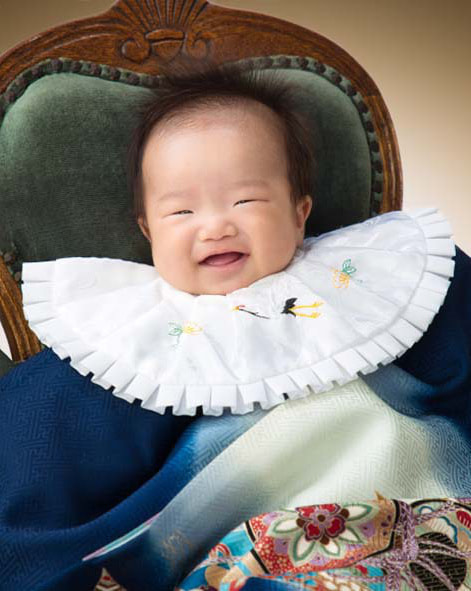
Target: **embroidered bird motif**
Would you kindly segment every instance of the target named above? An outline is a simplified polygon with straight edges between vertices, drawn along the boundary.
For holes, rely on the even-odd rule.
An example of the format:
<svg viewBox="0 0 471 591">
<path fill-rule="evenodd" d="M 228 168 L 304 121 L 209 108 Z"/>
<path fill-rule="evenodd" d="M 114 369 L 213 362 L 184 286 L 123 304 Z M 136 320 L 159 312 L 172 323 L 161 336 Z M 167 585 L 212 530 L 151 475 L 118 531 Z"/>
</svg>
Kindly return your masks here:
<svg viewBox="0 0 471 591">
<path fill-rule="evenodd" d="M 266 319 L 270 319 L 270 317 L 261 315 L 257 312 L 252 311 L 244 308 L 247 306 L 243 305 L 237 305 L 231 310 L 234 311 L 238 311 L 245 312 L 254 316 Z"/>
<path fill-rule="evenodd" d="M 295 316 L 301 316 L 309 318 L 315 318 L 319 317 L 321 313 L 313 311 L 311 313 L 307 314 L 298 311 L 301 309 L 312 308 L 317 308 L 323 304 L 323 302 L 315 302 L 309 305 L 300 305 L 296 306 L 295 303 L 298 298 L 294 297 L 295 298 L 289 298 L 284 302 L 283 308 L 280 312 L 280 314 L 289 314 Z M 265 319 L 272 319 L 275 317 L 264 316 L 258 312 L 247 309 L 246 310 L 246 306 L 241 304 L 234 307 L 231 311 L 238 311 L 245 312 L 254 316 Z"/>
<path fill-rule="evenodd" d="M 285 303 L 282 314 L 290 314 L 296 316 L 311 318 L 318 318 L 321 314 L 320 312 L 312 311 L 311 313 L 307 314 L 297 311 L 301 309 L 317 308 L 323 304 L 323 302 L 314 302 L 313 304 L 305 305 L 300 305 L 296 306 L 295 303 L 298 298 L 290 298 L 285 301 Z"/>
</svg>

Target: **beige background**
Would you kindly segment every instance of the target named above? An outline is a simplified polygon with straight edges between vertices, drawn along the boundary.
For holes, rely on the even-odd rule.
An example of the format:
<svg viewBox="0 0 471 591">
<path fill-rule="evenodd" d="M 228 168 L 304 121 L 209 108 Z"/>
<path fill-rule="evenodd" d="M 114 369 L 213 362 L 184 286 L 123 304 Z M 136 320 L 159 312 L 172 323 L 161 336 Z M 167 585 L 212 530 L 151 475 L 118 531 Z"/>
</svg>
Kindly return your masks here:
<svg viewBox="0 0 471 591">
<path fill-rule="evenodd" d="M 309 28 L 331 39 L 348 51 L 369 73 L 378 85 L 389 108 L 396 128 L 403 162 L 404 182 L 404 207 L 437 206 L 447 215 L 453 225 L 456 243 L 471 255 L 471 233 L 468 228 L 471 221 L 470 160 L 471 122 L 469 65 L 471 61 L 471 0 L 218 0 L 215 4 L 269 14 Z M 0 0 L 0 53 L 21 41 L 59 23 L 105 11 L 111 4 L 110 0 Z"/>
</svg>

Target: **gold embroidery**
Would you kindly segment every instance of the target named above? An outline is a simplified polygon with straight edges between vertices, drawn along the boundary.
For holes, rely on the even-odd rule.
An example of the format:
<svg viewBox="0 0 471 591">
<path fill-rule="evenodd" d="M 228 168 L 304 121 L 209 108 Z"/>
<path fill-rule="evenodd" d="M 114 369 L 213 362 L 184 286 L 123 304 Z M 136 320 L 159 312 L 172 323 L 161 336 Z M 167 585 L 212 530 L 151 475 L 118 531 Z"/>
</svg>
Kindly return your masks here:
<svg viewBox="0 0 471 591">
<path fill-rule="evenodd" d="M 356 268 L 351 264 L 351 259 L 345 259 L 342 265 L 342 269 L 340 270 L 333 268 L 333 284 L 335 288 L 340 289 L 345 289 L 349 287 L 350 279 L 352 275 L 356 272 Z"/>
<path fill-rule="evenodd" d="M 197 323 L 189 322 L 183 325 L 178 324 L 173 322 L 168 322 L 171 327 L 168 333 L 169 336 L 176 336 L 178 341 L 174 344 L 178 345 L 180 338 L 183 333 L 194 336 L 200 334 L 204 329 L 199 325 Z"/>
<path fill-rule="evenodd" d="M 317 308 L 323 304 L 323 302 L 314 302 L 313 304 L 307 305 L 292 306 L 286 309 L 288 313 L 289 312 L 297 316 L 309 318 L 317 318 L 322 314 L 319 312 L 314 311 L 309 314 L 301 313 L 295 311 L 297 310 L 307 308 Z"/>
</svg>

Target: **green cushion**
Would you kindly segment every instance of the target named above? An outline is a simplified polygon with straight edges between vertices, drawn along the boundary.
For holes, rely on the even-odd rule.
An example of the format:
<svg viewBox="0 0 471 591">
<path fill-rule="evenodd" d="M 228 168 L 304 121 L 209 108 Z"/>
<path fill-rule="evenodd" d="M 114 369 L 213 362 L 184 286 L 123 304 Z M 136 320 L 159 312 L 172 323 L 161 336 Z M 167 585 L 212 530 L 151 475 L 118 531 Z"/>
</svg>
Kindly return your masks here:
<svg viewBox="0 0 471 591">
<path fill-rule="evenodd" d="M 152 264 L 150 248 L 132 217 L 132 198 L 127 189 L 125 175 L 125 154 L 131 131 L 135 123 L 135 108 L 157 83 L 155 78 L 88 63 L 63 60 L 48 60 L 35 69 L 24 72 L 0 98 L 0 208 L 2 215 L 0 230 L 0 250 L 16 250 L 20 259 L 30 261 L 47 260 L 68 256 L 91 256 L 114 257 Z M 381 175 L 376 171 L 379 155 L 368 112 L 359 94 L 352 91 L 349 81 L 312 59 L 281 56 L 248 60 L 247 67 L 281 70 L 286 77 L 300 83 L 299 104 L 311 122 L 318 154 L 318 177 L 315 206 L 308 222 L 307 235 L 313 235 L 363 220 L 378 213 L 381 203 Z"/>
<path fill-rule="evenodd" d="M 12 369 L 15 365 L 13 361 L 2 351 L 0 349 L 0 378 L 2 377 Z"/>
</svg>

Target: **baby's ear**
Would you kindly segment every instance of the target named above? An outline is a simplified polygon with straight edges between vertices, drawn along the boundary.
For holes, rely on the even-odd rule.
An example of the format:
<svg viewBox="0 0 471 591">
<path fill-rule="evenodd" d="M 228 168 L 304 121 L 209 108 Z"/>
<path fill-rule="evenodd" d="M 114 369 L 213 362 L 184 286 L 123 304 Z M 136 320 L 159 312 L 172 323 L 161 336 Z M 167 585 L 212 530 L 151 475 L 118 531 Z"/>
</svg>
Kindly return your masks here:
<svg viewBox="0 0 471 591">
<path fill-rule="evenodd" d="M 151 239 L 149 229 L 146 221 L 143 215 L 141 215 L 137 217 L 138 224 L 142 232 L 148 241 L 151 242 Z"/>
<path fill-rule="evenodd" d="M 305 195 L 300 199 L 296 205 L 296 210 L 297 224 L 299 228 L 304 228 L 305 223 L 311 211 L 312 207 L 312 197 L 309 195 Z"/>
</svg>

